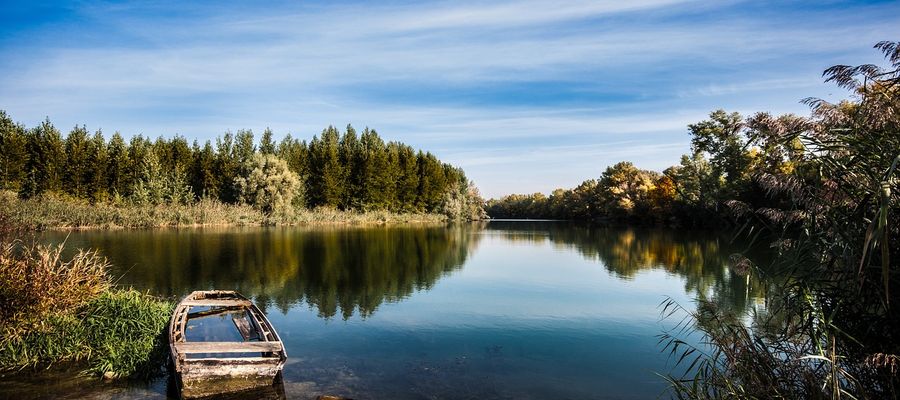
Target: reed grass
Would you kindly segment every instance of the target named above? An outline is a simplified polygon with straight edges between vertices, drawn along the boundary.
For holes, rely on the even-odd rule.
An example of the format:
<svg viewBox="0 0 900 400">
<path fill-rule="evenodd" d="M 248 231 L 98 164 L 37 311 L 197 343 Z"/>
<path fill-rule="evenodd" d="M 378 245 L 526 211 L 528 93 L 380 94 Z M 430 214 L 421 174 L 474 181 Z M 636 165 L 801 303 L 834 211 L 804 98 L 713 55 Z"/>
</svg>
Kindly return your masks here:
<svg viewBox="0 0 900 400">
<path fill-rule="evenodd" d="M 71 257 L 63 257 L 63 246 L 27 245 L 18 240 L 0 242 L 0 352 L 0 370 L 13 370 L 46 367 L 63 362 L 85 362 L 88 371 L 110 378 L 146 376 L 157 374 L 165 363 L 164 339 L 162 335 L 174 304 L 136 291 L 112 288 L 107 272 L 108 262 L 93 251 L 79 251 Z"/>
<path fill-rule="evenodd" d="M 46 194 L 30 199 L 21 199 L 14 192 L 2 191 L 0 195 L 0 215 L 8 219 L 9 223 L 26 230 L 69 229 L 96 229 L 219 226 L 272 225 L 366 224 L 433 223 L 444 223 L 447 218 L 441 214 L 418 213 L 396 213 L 385 211 L 345 211 L 332 208 L 317 208 L 312 210 L 301 208 L 275 213 L 264 213 L 248 205 L 228 204 L 212 199 L 204 199 L 188 204 L 143 205 L 104 203 L 91 204 L 85 201 L 54 194 Z"/>
</svg>

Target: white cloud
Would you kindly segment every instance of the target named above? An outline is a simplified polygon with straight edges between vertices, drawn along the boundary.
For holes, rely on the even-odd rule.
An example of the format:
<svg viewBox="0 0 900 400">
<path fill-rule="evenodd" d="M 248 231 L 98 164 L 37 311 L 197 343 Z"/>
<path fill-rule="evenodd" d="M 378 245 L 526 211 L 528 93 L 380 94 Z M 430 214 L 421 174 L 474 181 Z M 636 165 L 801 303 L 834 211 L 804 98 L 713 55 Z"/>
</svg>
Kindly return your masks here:
<svg viewBox="0 0 900 400">
<path fill-rule="evenodd" d="M 52 45 L 53 40 L 25 42 L 3 49 L 6 59 L 0 62 L 0 107 L 31 126 L 48 116 L 62 128 L 81 123 L 131 134 L 171 135 L 176 132 L 203 139 L 242 126 L 259 130 L 266 126 L 307 138 L 328 124 L 373 126 L 389 139 L 401 140 L 432 151 L 464 168 L 490 196 L 503 194 L 493 188 L 529 192 L 596 176 L 605 164 L 628 158 L 644 160 L 643 168 L 659 168 L 675 162 L 687 142 L 684 125 L 704 118 L 711 109 L 799 111 L 798 99 L 815 94 L 819 71 L 830 64 L 878 59 L 868 45 L 900 33 L 895 22 L 881 18 L 891 6 L 865 8 L 850 15 L 807 15 L 789 24 L 748 15 L 718 13 L 730 4 L 709 5 L 681 0 L 644 0 L 636 2 L 453 2 L 380 5 L 298 5 L 289 10 L 191 11 L 191 18 L 148 19 L 122 6 L 99 6 L 85 11 L 86 27 L 44 32 L 45 37 L 91 31 L 122 40 L 91 40 L 75 46 Z M 498 95 L 493 88 L 526 86 L 536 82 L 562 85 L 581 98 L 552 98 L 539 88 Z M 722 18 L 706 18 L 700 23 L 677 17 L 710 6 Z M 462 94 L 444 98 L 433 92 Z M 514 188 L 508 182 L 527 182 Z"/>
</svg>

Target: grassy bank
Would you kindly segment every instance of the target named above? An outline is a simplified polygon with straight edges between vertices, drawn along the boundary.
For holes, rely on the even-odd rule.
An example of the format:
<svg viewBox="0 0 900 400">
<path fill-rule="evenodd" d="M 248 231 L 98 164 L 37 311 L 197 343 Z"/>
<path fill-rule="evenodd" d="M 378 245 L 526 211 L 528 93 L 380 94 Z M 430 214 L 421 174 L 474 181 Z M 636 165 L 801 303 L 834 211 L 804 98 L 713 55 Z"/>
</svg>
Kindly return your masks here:
<svg viewBox="0 0 900 400">
<path fill-rule="evenodd" d="M 288 213 L 277 213 L 267 214 L 248 205 L 227 204 L 216 200 L 205 199 L 189 204 L 148 205 L 144 206 L 124 204 L 103 203 L 91 204 L 85 201 L 49 194 L 29 199 L 21 199 L 14 192 L 4 191 L 0 193 L 0 214 L 5 215 L 10 223 L 31 230 L 60 229 L 92 229 L 178 227 L 225 225 L 304 225 L 327 224 L 381 224 L 404 223 L 440 223 L 446 221 L 446 217 L 438 214 L 410 213 L 394 213 L 386 211 L 371 211 L 367 212 L 343 211 L 328 208 L 292 210 Z"/>
<path fill-rule="evenodd" d="M 62 257 L 62 246 L 26 245 L 19 241 L 1 240 L 0 245 L 0 322 L 0 370 L 16 370 L 45 367 L 62 362 L 83 362 L 89 372 L 109 378 L 153 375 L 160 372 L 165 360 L 164 332 L 173 304 L 136 291 L 113 288 L 106 272 L 108 265 L 105 259 L 92 252 L 80 251 L 72 257 Z"/>
</svg>

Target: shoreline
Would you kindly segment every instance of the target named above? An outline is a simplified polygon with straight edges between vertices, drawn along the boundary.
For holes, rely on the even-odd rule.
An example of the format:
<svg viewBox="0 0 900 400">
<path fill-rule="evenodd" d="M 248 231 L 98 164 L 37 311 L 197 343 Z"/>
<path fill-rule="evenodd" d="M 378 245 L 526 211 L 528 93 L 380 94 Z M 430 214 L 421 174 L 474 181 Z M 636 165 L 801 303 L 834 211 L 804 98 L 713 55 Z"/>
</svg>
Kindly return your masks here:
<svg viewBox="0 0 900 400">
<path fill-rule="evenodd" d="M 380 210 L 368 211 L 340 210 L 328 208 L 306 209 L 293 209 L 286 213 L 266 214 L 250 206 L 241 204 L 229 204 L 214 200 L 204 199 L 187 204 L 139 205 L 104 203 L 93 204 L 52 194 L 30 199 L 20 199 L 13 192 L 0 192 L 0 216 L 5 223 L 20 231 L 74 231 L 185 228 L 229 227 L 304 226 L 369 226 L 415 224 L 438 225 L 452 222 L 444 214 L 410 212 L 402 213 Z"/>
</svg>

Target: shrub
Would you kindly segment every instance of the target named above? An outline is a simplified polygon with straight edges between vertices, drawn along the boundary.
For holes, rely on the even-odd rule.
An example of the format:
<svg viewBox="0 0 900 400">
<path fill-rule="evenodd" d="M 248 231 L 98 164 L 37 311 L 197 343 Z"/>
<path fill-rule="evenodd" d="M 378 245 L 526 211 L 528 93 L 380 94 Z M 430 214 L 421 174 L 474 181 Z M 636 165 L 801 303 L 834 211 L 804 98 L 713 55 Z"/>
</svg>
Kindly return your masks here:
<svg viewBox="0 0 900 400">
<path fill-rule="evenodd" d="M 302 185 L 298 175 L 289 170 L 287 162 L 273 155 L 265 154 L 255 154 L 244 166 L 244 175 L 235 179 L 235 184 L 238 190 L 241 201 L 251 205 L 267 214 L 280 213 L 286 213 L 290 211 L 292 205 L 298 197 L 303 195 L 300 189 Z"/>
</svg>

